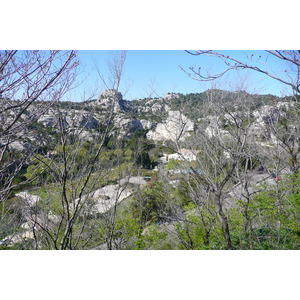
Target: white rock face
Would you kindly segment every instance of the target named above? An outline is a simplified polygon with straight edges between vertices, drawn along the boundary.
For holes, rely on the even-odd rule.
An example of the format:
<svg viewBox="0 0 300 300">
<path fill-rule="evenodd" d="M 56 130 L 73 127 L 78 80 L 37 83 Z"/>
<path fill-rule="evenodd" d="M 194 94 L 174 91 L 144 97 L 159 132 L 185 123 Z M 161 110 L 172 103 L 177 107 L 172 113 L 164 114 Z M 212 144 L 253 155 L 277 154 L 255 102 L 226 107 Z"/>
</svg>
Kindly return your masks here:
<svg viewBox="0 0 300 300">
<path fill-rule="evenodd" d="M 28 150 L 32 148 L 32 145 L 29 143 L 28 142 L 22 143 L 19 141 L 15 141 L 9 144 L 9 150 L 12 151 L 22 152 Z"/>
<path fill-rule="evenodd" d="M 286 117 L 286 110 L 290 109 L 294 106 L 294 102 L 278 102 L 275 106 L 265 105 L 254 111 L 253 114 L 255 120 L 249 129 L 250 135 L 257 138 L 263 137 L 268 138 L 270 142 L 275 143 L 277 139 L 274 134 L 267 129 L 268 125 L 272 125 L 273 123 L 277 123 L 278 120 L 283 117 Z"/>
<path fill-rule="evenodd" d="M 260 141 L 262 139 L 270 141 L 265 145 L 267 146 L 278 141 L 276 137 L 269 128 L 272 124 L 276 124 L 280 118 L 286 117 L 286 111 L 293 107 L 295 103 L 287 102 L 279 102 L 275 105 L 265 105 L 260 107 L 252 112 L 251 113 L 253 117 L 252 122 L 247 133 L 248 135 L 248 139 L 252 139 L 254 141 Z M 220 116 L 206 116 L 204 120 L 199 120 L 199 122 L 203 121 L 208 122 L 209 125 L 206 127 L 205 132 L 209 137 L 218 136 L 222 138 L 227 137 L 231 137 L 228 131 L 223 129 L 220 125 Z M 224 114 L 223 117 L 230 125 L 230 123 L 235 126 L 232 117 L 228 114 Z M 262 142 L 258 142 L 262 145 L 265 144 Z"/>
<path fill-rule="evenodd" d="M 63 111 L 62 124 L 64 128 L 79 128 L 92 129 L 96 129 L 99 127 L 99 123 L 95 118 L 95 117 L 90 114 L 80 112 L 68 111 Z M 49 113 L 42 116 L 38 119 L 38 123 L 42 124 L 46 127 L 58 127 L 59 125 L 59 121 L 57 117 L 53 111 L 53 113 L 49 112 Z"/>
<path fill-rule="evenodd" d="M 53 112 L 48 112 L 48 113 L 41 116 L 37 121 L 39 123 L 46 127 L 59 127 L 59 123 L 60 121 L 57 115 Z M 69 127 L 69 125 L 67 121 L 66 122 L 67 111 L 62 118 L 61 120 L 62 124 L 61 125 L 65 128 Z"/>
<path fill-rule="evenodd" d="M 79 129 L 73 129 L 70 131 L 74 133 L 73 134 L 78 136 L 80 140 L 85 141 L 91 142 L 95 139 L 94 138 L 91 132 L 85 130 Z"/>
<path fill-rule="evenodd" d="M 108 89 L 102 92 L 98 99 L 98 100 L 101 99 L 116 99 L 117 101 L 121 101 L 123 98 L 121 93 L 116 90 L 112 89 Z"/>
<path fill-rule="evenodd" d="M 208 118 L 210 123 L 205 130 L 205 132 L 210 138 L 214 136 L 219 136 L 223 137 L 227 135 L 228 135 L 228 131 L 221 129 L 218 120 L 218 118 L 214 116 L 209 116 L 208 115 L 207 120 Z"/>
<path fill-rule="evenodd" d="M 174 99 L 178 99 L 180 97 L 179 94 L 175 93 L 170 93 L 165 95 L 164 94 L 164 98 L 167 100 Z"/>
<path fill-rule="evenodd" d="M 145 106 L 141 106 L 138 108 L 138 112 L 143 112 L 157 114 L 166 112 L 170 111 L 170 107 L 161 100 L 163 99 L 154 99 L 148 101 Z"/>
<path fill-rule="evenodd" d="M 86 129 L 97 129 L 99 127 L 99 123 L 93 116 L 87 115 L 82 115 L 82 117 L 80 121 L 79 127 L 82 127 Z"/>
<path fill-rule="evenodd" d="M 131 195 L 133 191 L 129 189 L 121 187 L 122 186 L 116 185 L 108 185 L 104 187 L 86 195 L 82 197 L 81 201 L 84 202 L 91 197 L 94 201 L 94 206 L 93 208 L 94 212 L 103 213 L 104 213 L 109 210 L 113 207 L 118 203 L 119 203 Z M 77 199 L 73 202 L 77 203 L 80 199 Z"/>
<path fill-rule="evenodd" d="M 98 105 L 100 105 L 107 109 L 113 109 L 115 113 L 116 112 L 121 111 L 123 107 L 122 103 L 123 101 L 124 103 L 122 94 L 116 90 L 112 89 L 107 89 L 109 90 L 106 90 L 100 94 L 95 104 Z"/>
<path fill-rule="evenodd" d="M 194 131 L 194 123 L 185 116 L 178 111 L 169 111 L 169 115 L 164 123 L 158 123 L 156 128 L 154 130 L 150 130 L 147 134 L 147 138 L 155 141 L 174 140 L 184 140 L 188 136 L 190 132 Z"/>
<path fill-rule="evenodd" d="M 26 202 L 27 205 L 31 207 L 35 205 L 39 200 L 40 202 L 40 197 L 38 196 L 29 194 L 27 191 L 22 192 L 18 193 L 17 192 L 16 196 L 23 198 Z"/>
<path fill-rule="evenodd" d="M 157 124 L 157 123 L 151 120 L 143 120 L 145 119 L 139 121 L 141 122 L 143 128 L 146 129 L 150 129 L 148 130 L 154 129 Z"/>
<path fill-rule="evenodd" d="M 152 113 L 160 113 L 164 111 L 164 106 L 160 103 L 156 103 L 152 105 L 151 108 Z"/>
<path fill-rule="evenodd" d="M 50 114 L 46 114 L 42 116 L 38 119 L 38 123 L 42 123 L 44 126 L 49 127 L 53 127 L 55 125 L 56 121 L 54 116 Z"/>
<path fill-rule="evenodd" d="M 138 120 L 134 119 L 121 119 L 117 120 L 117 126 L 121 128 L 121 130 L 120 135 L 124 137 L 125 138 L 129 138 L 133 135 L 135 131 L 142 131 L 143 129 L 142 123 Z"/>
</svg>

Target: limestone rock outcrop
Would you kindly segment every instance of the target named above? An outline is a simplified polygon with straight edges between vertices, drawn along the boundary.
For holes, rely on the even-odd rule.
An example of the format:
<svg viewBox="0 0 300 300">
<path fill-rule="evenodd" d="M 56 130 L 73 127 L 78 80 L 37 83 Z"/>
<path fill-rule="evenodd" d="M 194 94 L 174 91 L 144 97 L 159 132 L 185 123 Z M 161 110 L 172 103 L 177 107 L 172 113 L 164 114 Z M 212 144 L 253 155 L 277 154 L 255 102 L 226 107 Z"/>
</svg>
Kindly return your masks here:
<svg viewBox="0 0 300 300">
<path fill-rule="evenodd" d="M 134 119 L 120 119 L 116 121 L 117 125 L 117 128 L 118 126 L 121 130 L 120 131 L 120 137 L 125 138 L 131 138 L 133 134 L 137 131 L 142 131 L 143 129 L 142 123 L 138 120 Z"/>
<path fill-rule="evenodd" d="M 114 89 L 107 89 L 100 94 L 96 102 L 95 101 L 95 105 L 99 105 L 103 108 L 109 110 L 113 109 L 114 112 L 126 111 L 130 111 L 132 108 L 132 104 L 131 106 L 130 101 L 123 100 L 123 98 L 122 93 L 121 93 Z"/>
<path fill-rule="evenodd" d="M 155 129 L 150 130 L 147 134 L 147 138 L 155 141 L 174 140 L 183 140 L 188 137 L 190 132 L 193 132 L 195 128 L 195 124 L 184 115 L 178 111 L 169 111 L 167 119 L 162 123 L 158 123 Z"/>
</svg>

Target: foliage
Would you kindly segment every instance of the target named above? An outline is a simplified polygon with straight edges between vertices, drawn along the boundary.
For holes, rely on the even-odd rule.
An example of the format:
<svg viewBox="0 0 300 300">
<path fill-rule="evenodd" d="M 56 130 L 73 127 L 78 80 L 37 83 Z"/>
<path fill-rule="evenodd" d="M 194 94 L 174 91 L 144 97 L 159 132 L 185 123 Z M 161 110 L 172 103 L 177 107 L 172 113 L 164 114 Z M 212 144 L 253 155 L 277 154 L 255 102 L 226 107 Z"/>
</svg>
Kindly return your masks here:
<svg viewBox="0 0 300 300">
<path fill-rule="evenodd" d="M 153 224 L 147 228 L 146 232 L 143 237 L 143 249 L 152 250 L 169 250 L 171 249 L 170 244 L 166 239 L 167 235 L 167 233 L 160 229 L 158 225 Z"/>
</svg>

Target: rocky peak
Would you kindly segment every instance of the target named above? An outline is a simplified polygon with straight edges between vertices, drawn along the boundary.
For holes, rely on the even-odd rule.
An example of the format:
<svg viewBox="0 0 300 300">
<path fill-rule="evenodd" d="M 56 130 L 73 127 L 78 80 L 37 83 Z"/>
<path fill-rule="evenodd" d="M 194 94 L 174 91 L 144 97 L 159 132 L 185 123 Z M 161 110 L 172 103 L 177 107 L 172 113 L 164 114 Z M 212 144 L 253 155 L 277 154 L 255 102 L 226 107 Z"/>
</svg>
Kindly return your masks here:
<svg viewBox="0 0 300 300">
<path fill-rule="evenodd" d="M 165 95 L 164 94 L 164 99 L 168 100 L 173 99 L 177 99 L 181 96 L 179 94 L 175 93 L 169 93 Z"/>
<path fill-rule="evenodd" d="M 113 108 L 117 111 L 119 107 L 119 102 L 123 100 L 123 97 L 121 93 L 114 89 L 110 89 L 103 91 L 99 96 L 96 103 L 97 105 L 101 105 L 104 107 L 108 109 Z"/>
<path fill-rule="evenodd" d="M 100 105 L 105 108 L 108 109 L 113 109 L 115 113 L 116 112 L 123 111 L 129 111 L 133 108 L 129 101 L 123 100 L 123 98 L 122 93 L 121 93 L 114 89 L 107 89 L 100 94 L 96 102 L 96 105 Z"/>
<path fill-rule="evenodd" d="M 118 101 L 124 100 L 123 99 L 122 93 L 121 93 L 114 89 L 106 89 L 108 90 L 104 90 L 100 95 L 98 99 L 98 100 L 101 99 L 108 99 Z"/>
</svg>

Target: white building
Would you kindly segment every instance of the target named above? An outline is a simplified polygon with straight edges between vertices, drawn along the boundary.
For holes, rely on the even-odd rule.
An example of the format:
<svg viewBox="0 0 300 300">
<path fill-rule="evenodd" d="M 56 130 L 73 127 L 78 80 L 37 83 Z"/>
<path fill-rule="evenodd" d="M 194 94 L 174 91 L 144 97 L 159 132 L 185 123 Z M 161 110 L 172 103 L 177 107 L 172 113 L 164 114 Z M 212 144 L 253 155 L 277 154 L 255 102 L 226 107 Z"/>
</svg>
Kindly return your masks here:
<svg viewBox="0 0 300 300">
<path fill-rule="evenodd" d="M 163 157 L 160 158 L 160 161 L 164 163 L 168 162 L 170 160 L 176 160 L 187 161 L 191 162 L 192 161 L 196 161 L 196 156 L 199 151 L 198 150 L 180 149 L 177 153 L 169 154 L 164 154 Z"/>
</svg>

